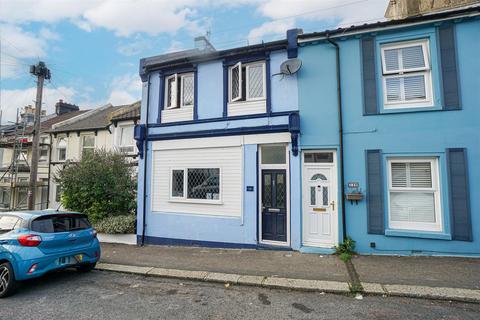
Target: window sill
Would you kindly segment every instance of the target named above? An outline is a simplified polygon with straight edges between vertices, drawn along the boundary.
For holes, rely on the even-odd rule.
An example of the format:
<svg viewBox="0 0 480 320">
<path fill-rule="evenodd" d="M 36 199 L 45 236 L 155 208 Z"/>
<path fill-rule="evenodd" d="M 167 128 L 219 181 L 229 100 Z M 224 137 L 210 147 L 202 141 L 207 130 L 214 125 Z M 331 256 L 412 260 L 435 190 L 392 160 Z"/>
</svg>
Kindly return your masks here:
<svg viewBox="0 0 480 320">
<path fill-rule="evenodd" d="M 190 199 L 172 199 L 172 198 L 167 202 L 174 203 L 182 203 L 199 204 L 218 205 L 223 205 L 223 201 L 219 200 L 208 200 Z"/>
<path fill-rule="evenodd" d="M 451 234 L 441 232 L 437 232 L 414 230 L 409 230 L 389 229 L 385 229 L 385 236 L 399 237 L 420 238 L 429 239 L 448 240 L 452 240 Z"/>
</svg>

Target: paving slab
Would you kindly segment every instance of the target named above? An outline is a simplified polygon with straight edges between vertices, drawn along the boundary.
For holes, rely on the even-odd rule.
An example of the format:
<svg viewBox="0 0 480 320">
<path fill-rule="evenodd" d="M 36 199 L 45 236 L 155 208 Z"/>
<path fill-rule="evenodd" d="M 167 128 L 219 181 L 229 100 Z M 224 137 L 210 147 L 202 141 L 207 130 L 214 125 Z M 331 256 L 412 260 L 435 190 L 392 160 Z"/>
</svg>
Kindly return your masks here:
<svg viewBox="0 0 480 320">
<path fill-rule="evenodd" d="M 123 264 L 127 263 L 139 266 L 151 266 L 168 269 L 190 270 L 194 271 L 199 270 L 211 272 L 245 275 L 277 277 L 346 282 L 350 281 L 344 263 L 335 256 L 329 255 L 307 254 L 291 251 L 243 249 L 227 249 L 171 246 L 146 246 L 142 247 L 118 244 L 101 243 L 102 253 L 101 261 L 106 263 Z"/>
<path fill-rule="evenodd" d="M 480 290 L 480 259 L 476 258 L 436 257 L 415 257 L 393 256 L 355 256 L 352 261 L 362 283 L 371 283 L 420 286 L 431 287 L 443 287 L 460 288 L 476 290 Z"/>
</svg>

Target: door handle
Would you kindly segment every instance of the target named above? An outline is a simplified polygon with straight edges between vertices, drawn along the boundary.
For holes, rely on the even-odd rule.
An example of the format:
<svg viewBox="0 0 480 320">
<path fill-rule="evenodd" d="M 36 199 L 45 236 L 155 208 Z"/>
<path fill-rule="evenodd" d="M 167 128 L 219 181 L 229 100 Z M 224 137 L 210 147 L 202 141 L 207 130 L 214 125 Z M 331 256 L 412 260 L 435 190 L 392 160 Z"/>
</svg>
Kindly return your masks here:
<svg viewBox="0 0 480 320">
<path fill-rule="evenodd" d="M 332 206 L 332 209 L 334 212 L 335 208 L 335 201 L 331 201 L 330 205 Z"/>
<path fill-rule="evenodd" d="M 271 212 L 280 212 L 280 209 L 276 208 L 269 208 L 268 210 Z"/>
</svg>

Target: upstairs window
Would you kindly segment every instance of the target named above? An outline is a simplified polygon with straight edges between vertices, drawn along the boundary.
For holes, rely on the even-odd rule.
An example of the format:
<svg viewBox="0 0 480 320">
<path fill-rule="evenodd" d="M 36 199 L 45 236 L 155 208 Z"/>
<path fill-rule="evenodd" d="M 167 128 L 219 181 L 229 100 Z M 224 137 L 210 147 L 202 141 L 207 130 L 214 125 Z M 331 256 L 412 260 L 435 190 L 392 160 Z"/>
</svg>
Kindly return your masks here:
<svg viewBox="0 0 480 320">
<path fill-rule="evenodd" d="M 438 166 L 436 158 L 423 158 L 407 159 L 398 158 L 389 160 L 389 170 L 390 174 L 389 189 L 389 228 L 396 229 L 416 230 L 425 231 L 441 231 L 441 217 Z"/>
<path fill-rule="evenodd" d="M 134 126 L 132 125 L 123 125 L 118 127 L 119 132 L 118 135 L 118 140 L 117 144 L 120 151 L 124 153 L 131 153 L 135 151 L 134 146 L 135 145 L 134 138 Z"/>
<path fill-rule="evenodd" d="M 192 107 L 194 103 L 194 73 L 185 73 L 183 74 L 176 74 L 169 76 L 165 78 L 165 109 L 174 109 L 186 107 Z"/>
<path fill-rule="evenodd" d="M 83 136 L 82 137 L 82 156 L 83 156 L 88 153 L 93 151 L 95 147 L 95 136 L 93 135 L 85 135 Z"/>
<path fill-rule="evenodd" d="M 57 145 L 57 160 L 60 161 L 65 161 L 67 157 L 67 142 L 65 138 L 60 138 Z"/>
<path fill-rule="evenodd" d="M 48 142 L 49 144 L 48 137 L 41 137 L 40 142 L 40 152 L 39 161 L 42 162 L 46 162 L 48 159 L 48 153 L 49 149 Z"/>
<path fill-rule="evenodd" d="M 266 76 L 265 69 L 265 61 L 249 63 L 244 64 L 240 62 L 229 68 L 229 102 L 255 101 L 265 99 L 266 95 L 265 80 Z"/>
<path fill-rule="evenodd" d="M 428 40 L 419 40 L 383 45 L 381 48 L 382 66 L 383 78 L 382 76 L 385 109 L 390 109 L 420 107 L 427 107 L 432 106 L 432 90 L 431 69 Z"/>
</svg>

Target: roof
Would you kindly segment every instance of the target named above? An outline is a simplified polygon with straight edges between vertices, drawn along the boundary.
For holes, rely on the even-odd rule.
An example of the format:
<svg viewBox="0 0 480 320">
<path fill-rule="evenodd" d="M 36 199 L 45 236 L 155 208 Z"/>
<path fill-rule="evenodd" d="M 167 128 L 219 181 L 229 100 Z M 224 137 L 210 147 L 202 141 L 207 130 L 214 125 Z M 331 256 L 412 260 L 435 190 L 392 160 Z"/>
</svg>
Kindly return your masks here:
<svg viewBox="0 0 480 320">
<path fill-rule="evenodd" d="M 95 109 L 90 110 L 89 112 L 83 113 L 80 117 L 72 119 L 64 123 L 57 123 L 57 125 L 52 127 L 50 132 L 55 133 L 63 132 L 80 131 L 99 130 L 106 129 L 110 124 L 110 113 L 124 106 L 113 106 L 109 104 L 102 107 Z"/>
<path fill-rule="evenodd" d="M 119 110 L 113 111 L 110 115 L 110 120 L 113 122 L 132 120 L 140 119 L 141 107 L 141 101 L 138 101 L 132 104 L 123 106 L 119 106 Z"/>
<path fill-rule="evenodd" d="M 395 27 L 400 27 L 407 25 L 426 23 L 441 20 L 452 19 L 467 16 L 475 16 L 480 14 L 480 5 L 470 6 L 459 9 L 454 9 L 414 16 L 396 20 L 380 21 L 374 23 L 358 25 L 353 25 L 349 27 L 339 28 L 332 30 L 327 30 L 299 35 L 298 40 L 311 41 L 331 37 L 347 36 L 353 34 L 372 32 L 378 30 Z"/>
<path fill-rule="evenodd" d="M 73 111 L 59 115 L 54 114 L 46 117 L 45 119 L 41 121 L 40 127 L 40 132 L 46 132 L 52 129 L 52 126 L 57 123 L 59 123 L 68 119 L 70 119 L 86 112 L 90 110 L 80 110 L 78 111 Z M 30 126 L 26 128 L 26 134 L 31 134 L 33 130 L 33 126 Z"/>
</svg>

